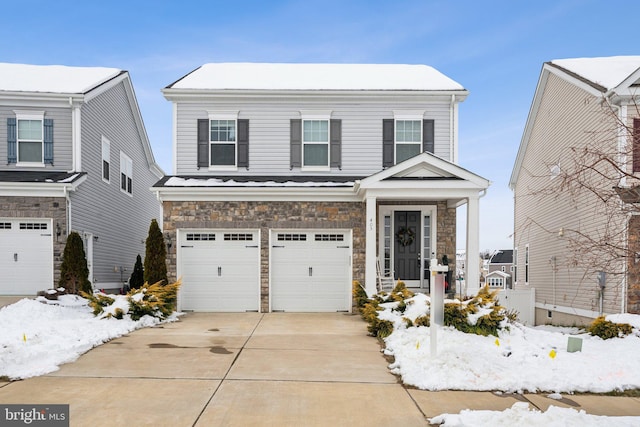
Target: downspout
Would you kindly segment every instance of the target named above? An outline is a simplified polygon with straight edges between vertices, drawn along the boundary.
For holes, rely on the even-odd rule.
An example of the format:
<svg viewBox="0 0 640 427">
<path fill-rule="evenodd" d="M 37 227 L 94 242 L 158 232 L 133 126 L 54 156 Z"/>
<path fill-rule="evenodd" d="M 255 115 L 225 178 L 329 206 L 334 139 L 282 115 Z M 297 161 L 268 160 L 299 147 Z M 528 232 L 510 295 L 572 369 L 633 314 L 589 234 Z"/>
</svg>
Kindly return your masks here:
<svg viewBox="0 0 640 427">
<path fill-rule="evenodd" d="M 449 131 L 450 137 L 450 158 L 451 162 L 457 164 L 457 147 L 453 146 L 456 144 L 456 137 L 454 133 L 455 126 L 454 125 L 455 116 L 454 112 L 455 102 L 455 95 L 453 94 L 451 95 L 450 110 L 450 133 Z"/>
</svg>

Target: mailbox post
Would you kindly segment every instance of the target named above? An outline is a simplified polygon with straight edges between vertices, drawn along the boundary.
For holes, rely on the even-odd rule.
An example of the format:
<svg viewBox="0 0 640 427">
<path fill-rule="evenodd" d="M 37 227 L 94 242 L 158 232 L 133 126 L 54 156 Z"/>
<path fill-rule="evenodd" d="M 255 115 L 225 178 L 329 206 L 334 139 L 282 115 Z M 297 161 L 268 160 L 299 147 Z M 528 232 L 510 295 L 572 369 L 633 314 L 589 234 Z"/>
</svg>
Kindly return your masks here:
<svg viewBox="0 0 640 427">
<path fill-rule="evenodd" d="M 432 277 L 431 283 L 432 282 L 430 298 L 430 341 L 431 357 L 434 358 L 437 356 L 437 328 L 444 325 L 444 302 L 445 280 L 446 274 L 448 271 L 448 266 L 439 264 L 436 258 L 430 259 L 430 270 Z"/>
</svg>

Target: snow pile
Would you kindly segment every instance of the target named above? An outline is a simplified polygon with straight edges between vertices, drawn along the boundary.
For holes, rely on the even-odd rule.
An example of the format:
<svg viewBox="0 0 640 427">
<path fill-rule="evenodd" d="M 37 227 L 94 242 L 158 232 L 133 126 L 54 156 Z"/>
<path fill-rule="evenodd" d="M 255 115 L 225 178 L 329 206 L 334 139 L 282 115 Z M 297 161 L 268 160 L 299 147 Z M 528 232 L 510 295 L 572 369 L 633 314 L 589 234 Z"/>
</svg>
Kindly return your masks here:
<svg viewBox="0 0 640 427">
<path fill-rule="evenodd" d="M 578 411 L 574 409 L 551 406 L 544 412 L 530 409 L 526 402 L 517 402 L 510 408 L 503 411 L 477 410 L 464 410 L 457 414 L 443 414 L 430 419 L 431 424 L 439 424 L 446 427 L 481 426 L 503 427 L 521 426 L 568 427 L 572 426 L 579 427 L 634 427 L 638 425 L 639 417 L 613 417 L 590 415 L 583 410 Z"/>
<path fill-rule="evenodd" d="M 12 379 L 29 378 L 58 370 L 59 365 L 75 361 L 79 356 L 92 348 L 140 328 L 159 324 L 160 320 L 146 315 L 136 322 L 126 316 L 121 321 L 114 318 L 101 319 L 94 316 L 85 299 L 74 295 L 63 295 L 56 301 L 40 301 L 25 299 L 0 309 L 0 376 L 6 376 Z M 118 301 L 127 300 L 125 296 L 110 295 Z M 168 321 L 176 320 L 175 314 Z"/>
<path fill-rule="evenodd" d="M 385 310 L 379 313 L 379 318 L 391 321 L 395 327 L 393 333 L 385 339 L 386 346 L 384 353 L 394 357 L 395 361 L 389 366 L 393 373 L 401 376 L 404 383 L 425 390 L 461 390 L 519 392 L 604 392 L 640 388 L 640 364 L 631 362 L 640 354 L 640 341 L 637 330 L 630 336 L 605 340 L 590 335 L 582 331 L 550 327 L 534 328 L 515 323 L 500 331 L 497 337 L 463 333 L 451 327 L 438 327 L 437 350 L 436 358 L 431 356 L 430 345 L 431 331 L 429 327 L 407 327 L 402 317 L 412 320 L 428 312 L 428 297 L 418 294 L 407 301 L 407 308 L 404 314 L 392 310 L 392 304 L 380 304 Z M 567 349 L 569 335 L 582 339 L 582 351 L 570 353 Z M 625 322 L 636 324 L 640 323 L 640 316 L 626 315 Z"/>
</svg>

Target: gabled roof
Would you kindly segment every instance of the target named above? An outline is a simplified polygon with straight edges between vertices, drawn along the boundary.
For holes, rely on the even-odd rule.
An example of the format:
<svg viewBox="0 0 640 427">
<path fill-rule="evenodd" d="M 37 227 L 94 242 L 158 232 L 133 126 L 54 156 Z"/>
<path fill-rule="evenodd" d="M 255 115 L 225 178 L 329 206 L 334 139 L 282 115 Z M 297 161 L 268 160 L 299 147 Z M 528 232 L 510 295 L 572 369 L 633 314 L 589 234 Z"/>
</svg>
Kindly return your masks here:
<svg viewBox="0 0 640 427">
<path fill-rule="evenodd" d="M 504 279 L 511 277 L 511 275 L 505 272 L 503 272 L 499 270 L 495 270 L 487 274 L 486 277 L 488 278 L 491 276 L 499 276 L 503 278 Z"/>
<path fill-rule="evenodd" d="M 613 104 L 618 104 L 623 99 L 635 96 L 640 94 L 640 56 L 615 56 L 611 57 L 578 58 L 553 60 L 543 65 L 523 133 L 509 183 L 509 187 L 513 190 L 517 182 L 531 132 L 545 89 L 548 78 L 550 74 L 557 76 L 597 97 L 609 99 Z"/>
<path fill-rule="evenodd" d="M 401 181 L 405 183 L 409 181 L 431 181 L 433 186 L 438 181 L 445 182 L 460 181 L 460 183 L 455 185 L 463 185 L 467 187 L 474 187 L 480 190 L 484 190 L 490 186 L 490 181 L 453 163 L 443 159 L 429 152 L 424 152 L 420 154 L 370 176 L 364 179 L 360 183 L 360 188 L 366 189 L 378 186 L 383 182 Z"/>
<path fill-rule="evenodd" d="M 513 263 L 513 249 L 506 249 L 504 250 L 500 250 L 495 253 L 491 258 L 489 262 L 491 264 L 509 264 Z"/>
<path fill-rule="evenodd" d="M 121 69 L 100 67 L 74 67 L 58 65 L 39 65 L 4 63 L 0 63 L 0 92 L 28 92 L 74 94 L 84 94 L 123 73 Z"/>
<path fill-rule="evenodd" d="M 210 63 L 205 64 L 168 86 L 165 90 L 179 89 L 186 90 L 364 90 L 461 91 L 466 92 L 463 86 L 428 65 L 380 64 L 335 64 L 287 63 Z"/>
</svg>

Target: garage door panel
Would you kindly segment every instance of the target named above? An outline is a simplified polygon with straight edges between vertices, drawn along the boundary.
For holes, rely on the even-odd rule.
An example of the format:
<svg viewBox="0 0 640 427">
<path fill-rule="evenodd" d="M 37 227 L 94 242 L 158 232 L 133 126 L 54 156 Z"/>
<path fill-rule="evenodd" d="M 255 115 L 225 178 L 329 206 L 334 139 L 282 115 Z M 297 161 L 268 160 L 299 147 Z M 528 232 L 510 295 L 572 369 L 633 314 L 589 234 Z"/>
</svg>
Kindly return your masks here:
<svg viewBox="0 0 640 427">
<path fill-rule="evenodd" d="M 259 311 L 259 260 L 258 235 L 257 231 L 227 232 L 216 230 L 206 230 L 197 232 L 183 232 L 179 264 L 183 283 L 180 295 L 181 310 L 210 311 Z"/>
<path fill-rule="evenodd" d="M 34 295 L 39 291 L 47 289 L 53 286 L 53 240 L 51 227 L 52 221 L 47 218 L 30 219 L 22 218 L 0 218 L 0 269 L 3 273 L 3 278 L 0 282 L 0 295 Z"/>
<path fill-rule="evenodd" d="M 271 264 L 271 306 L 274 311 L 342 311 L 350 309 L 350 291 L 351 249 L 349 245 L 350 233 L 346 231 L 342 232 L 319 230 L 293 231 L 295 232 L 272 230 Z"/>
</svg>

